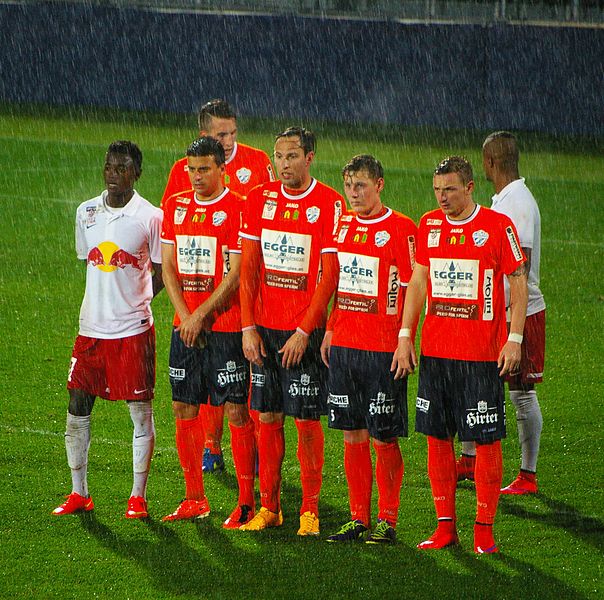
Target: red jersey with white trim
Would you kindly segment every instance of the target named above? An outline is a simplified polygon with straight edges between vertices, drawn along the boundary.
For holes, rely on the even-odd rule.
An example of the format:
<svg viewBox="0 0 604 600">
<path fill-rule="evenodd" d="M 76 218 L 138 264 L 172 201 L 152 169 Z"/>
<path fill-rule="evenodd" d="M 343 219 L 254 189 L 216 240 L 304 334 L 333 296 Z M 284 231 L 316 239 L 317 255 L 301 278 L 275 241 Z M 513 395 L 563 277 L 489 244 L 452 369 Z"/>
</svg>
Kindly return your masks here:
<svg viewBox="0 0 604 600">
<path fill-rule="evenodd" d="M 366 219 L 351 213 L 341 216 L 337 238 L 337 249 L 339 265 L 339 281 L 334 306 L 335 313 L 329 322 L 333 328 L 332 345 L 363 350 L 393 353 L 397 346 L 402 310 L 402 288 L 406 287 L 411 277 L 415 259 L 415 240 L 418 229 L 411 219 L 387 207 L 386 212 L 380 216 Z"/>
<path fill-rule="evenodd" d="M 261 150 L 236 142 L 229 160 L 225 164 L 225 171 L 223 180 L 224 186 L 229 188 L 233 192 L 239 194 L 245 199 L 252 188 L 262 183 L 275 180 L 273 168 L 268 155 Z M 192 189 L 188 173 L 188 165 L 187 156 L 175 162 L 170 172 L 160 206 L 162 207 L 169 197 L 179 192 Z"/>
<path fill-rule="evenodd" d="M 244 202 L 240 196 L 225 188 L 224 192 L 214 200 L 203 202 L 198 200 L 193 190 L 171 196 L 164 205 L 164 218 L 161 239 L 162 243 L 172 244 L 174 248 L 176 269 L 180 280 L 183 296 L 189 310 L 193 311 L 211 295 L 229 271 L 229 262 L 230 254 L 241 253 L 241 243 L 238 233 L 241 222 L 241 213 Z M 239 296 L 236 292 L 231 299 L 229 307 L 217 314 L 211 331 L 226 332 L 241 331 Z M 181 322 L 176 313 L 173 321 L 175 326 Z"/>
<path fill-rule="evenodd" d="M 499 353 L 507 338 L 504 285 L 504 276 L 514 272 L 525 260 L 514 225 L 509 218 L 490 209 L 477 205 L 472 215 L 463 221 L 450 221 L 440 209 L 424 214 L 420 222 L 418 234 L 416 262 L 427 267 L 429 271 L 427 311 L 421 334 L 421 354 L 433 357 L 473 361 L 497 361 Z"/>
<path fill-rule="evenodd" d="M 280 330 L 294 330 L 301 322 L 308 308 L 320 277 L 321 253 L 336 252 L 334 236 L 345 202 L 338 192 L 313 178 L 309 188 L 301 194 L 294 194 L 286 189 L 280 181 L 265 184 L 252 190 L 245 204 L 241 237 L 260 242 L 262 255 L 259 292 L 256 307 L 257 323 L 265 327 Z"/>
</svg>

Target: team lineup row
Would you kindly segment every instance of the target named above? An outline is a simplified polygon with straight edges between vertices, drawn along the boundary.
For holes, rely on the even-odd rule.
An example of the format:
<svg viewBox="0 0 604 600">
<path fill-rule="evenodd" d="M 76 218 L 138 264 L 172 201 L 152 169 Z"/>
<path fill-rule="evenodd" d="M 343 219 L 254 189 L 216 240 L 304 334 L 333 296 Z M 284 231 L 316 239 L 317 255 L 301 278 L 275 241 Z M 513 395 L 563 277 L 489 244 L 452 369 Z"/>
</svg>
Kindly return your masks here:
<svg viewBox="0 0 604 600">
<path fill-rule="evenodd" d="M 236 115 L 225 101 L 214 100 L 201 107 L 198 137 L 172 169 L 159 210 L 133 190 L 142 168 L 142 153 L 133 142 L 113 142 L 105 156 L 103 194 L 79 205 L 76 218 L 77 257 L 87 262 L 86 289 L 68 379 L 69 398 L 65 442 L 73 492 L 52 514 L 61 515 L 94 509 L 86 481 L 91 414 L 96 397 L 127 400 L 133 424 L 133 486 L 125 517 L 147 518 L 146 486 L 155 438 L 151 401 L 155 382 L 155 334 L 150 300 L 165 286 L 175 312 L 169 362 L 177 449 L 186 484 L 186 499 L 164 521 L 204 518 L 210 511 L 202 473 L 225 467 L 219 442 L 226 413 L 239 492 L 237 505 L 222 527 L 253 532 L 281 525 L 281 470 L 285 449 L 284 418 L 295 417 L 302 496 L 298 536 L 319 535 L 319 498 L 322 482 L 324 435 L 319 417 L 326 414 L 329 427 L 342 430 L 351 519 L 326 540 L 394 543 L 404 466 L 397 438 L 407 435 L 407 377 L 420 364 L 415 429 L 428 437 L 428 473 L 437 516 L 437 529 L 418 549 L 437 549 L 457 544 L 455 493 L 458 478 L 476 481 L 475 553 L 498 552 L 492 529 L 500 493 L 535 493 L 537 459 L 542 420 L 534 385 L 542 379 L 545 338 L 545 305 L 539 289 L 540 221 L 537 204 L 518 173 L 518 142 L 508 131 L 490 134 L 483 145 L 483 169 L 496 190 L 491 210 L 473 202 L 473 168 L 464 157 L 447 157 L 433 171 L 433 188 L 439 208 L 423 215 L 419 224 L 381 203 L 385 174 L 379 161 L 371 155 L 355 155 L 342 169 L 345 198 L 310 175 L 315 153 L 315 134 L 301 127 L 290 127 L 275 137 L 273 160 L 279 180 L 266 153 L 238 143 Z M 502 490 L 501 440 L 505 435 L 504 380 L 516 409 L 523 462 L 517 480 Z M 373 528 L 371 512 L 372 467 L 371 444 L 375 450 L 378 514 Z M 415 333 L 424 307 L 419 360 L 415 352 Z M 457 434 L 463 454 L 456 464 L 453 441 Z M 255 475 L 259 478 L 260 506 L 256 511 Z"/>
</svg>

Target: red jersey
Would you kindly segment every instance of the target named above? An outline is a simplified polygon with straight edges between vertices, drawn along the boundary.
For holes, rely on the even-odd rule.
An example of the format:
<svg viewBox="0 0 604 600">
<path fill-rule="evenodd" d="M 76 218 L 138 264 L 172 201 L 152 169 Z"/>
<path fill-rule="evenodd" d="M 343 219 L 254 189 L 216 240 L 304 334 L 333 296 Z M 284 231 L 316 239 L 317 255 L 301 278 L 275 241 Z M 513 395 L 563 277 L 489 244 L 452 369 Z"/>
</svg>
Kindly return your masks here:
<svg viewBox="0 0 604 600">
<path fill-rule="evenodd" d="M 415 240 L 418 230 L 412 220 L 400 213 L 387 208 L 385 214 L 376 218 L 364 219 L 352 213 L 341 217 L 337 238 L 337 248 L 339 267 L 339 281 L 334 306 L 335 315 L 329 320 L 333 330 L 332 345 L 378 352 L 394 352 L 397 346 L 402 310 L 401 287 L 406 287 L 411 277 L 415 258 Z"/>
<path fill-rule="evenodd" d="M 262 256 L 259 291 L 256 307 L 256 317 L 258 325 L 279 330 L 294 330 L 301 322 L 309 306 L 320 276 L 321 253 L 336 252 L 334 236 L 344 203 L 342 196 L 333 189 L 312 178 L 311 186 L 301 194 L 288 193 L 280 181 L 265 184 L 254 189 L 249 195 L 244 208 L 241 236 L 260 243 Z"/>
<path fill-rule="evenodd" d="M 427 311 L 421 334 L 421 351 L 426 356 L 472 361 L 497 361 L 499 353 L 507 338 L 504 284 L 504 276 L 515 271 L 525 260 L 514 225 L 508 217 L 487 208 L 477 205 L 471 216 L 462 221 L 451 221 L 438 209 L 425 214 L 420 221 L 418 236 L 416 262 L 427 267 L 429 271 Z"/>
<path fill-rule="evenodd" d="M 229 258 L 231 253 L 241 253 L 241 245 L 238 233 L 241 222 L 243 199 L 226 188 L 224 192 L 214 200 L 204 202 L 197 200 L 193 190 L 174 195 L 167 199 L 164 206 L 164 219 L 161 237 L 162 243 L 172 244 L 174 248 L 176 268 L 180 280 L 183 296 L 189 310 L 193 311 L 209 297 L 229 271 Z M 228 308 L 218 313 L 212 327 L 212 331 L 227 332 L 241 331 L 239 296 L 234 294 Z M 178 325 L 181 321 L 176 313 L 173 325 Z"/>
<path fill-rule="evenodd" d="M 239 143 L 235 143 L 231 156 L 225 164 L 224 186 L 245 198 L 252 188 L 262 183 L 275 180 L 273 169 L 268 155 L 261 150 Z M 188 167 L 187 156 L 175 162 L 170 172 L 160 206 L 163 207 L 165 201 L 171 196 L 179 192 L 192 189 L 188 173 Z"/>
</svg>

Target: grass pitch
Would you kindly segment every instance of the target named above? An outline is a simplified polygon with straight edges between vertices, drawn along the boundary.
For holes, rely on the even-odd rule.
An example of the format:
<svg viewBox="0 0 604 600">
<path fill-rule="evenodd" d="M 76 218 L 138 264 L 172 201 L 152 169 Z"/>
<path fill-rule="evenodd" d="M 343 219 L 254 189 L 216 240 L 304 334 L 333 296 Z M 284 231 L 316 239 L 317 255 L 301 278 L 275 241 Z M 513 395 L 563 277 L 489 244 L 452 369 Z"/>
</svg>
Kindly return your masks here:
<svg viewBox="0 0 604 600">
<path fill-rule="evenodd" d="M 349 518 L 340 432 L 327 431 L 320 539 L 298 538 L 299 475 L 295 453 L 295 427 L 287 425 L 283 493 L 284 527 L 255 534 L 223 531 L 221 524 L 236 503 L 236 484 L 225 427 L 226 473 L 205 478 L 213 514 L 201 523 L 161 524 L 160 517 L 174 509 L 185 492 L 175 448 L 167 365 L 171 311 L 165 291 L 154 302 L 158 348 L 158 376 L 155 405 L 157 444 L 148 491 L 151 518 L 147 523 L 123 519 L 131 484 L 131 426 L 125 405 L 98 400 L 94 410 L 88 481 L 97 507 L 91 515 L 54 518 L 49 513 L 71 489 L 63 442 L 67 398 L 65 382 L 84 286 L 84 271 L 74 253 L 73 226 L 76 205 L 102 191 L 103 153 L 113 139 L 133 139 L 145 154 L 138 192 L 158 204 L 171 163 L 182 155 L 195 133 L 194 117 L 26 109 L 0 106 L 0 337 L 0 478 L 0 596 L 7 598 L 464 598 L 602 598 L 604 471 L 602 463 L 603 411 L 602 357 L 604 214 L 601 204 L 604 174 L 601 142 L 521 135 L 521 172 L 539 202 L 543 220 L 542 285 L 549 311 L 545 382 L 538 387 L 544 419 L 538 496 L 501 499 L 496 529 L 501 555 L 475 557 L 472 551 L 472 527 L 475 504 L 473 485 L 464 483 L 457 492 L 461 549 L 420 553 L 414 546 L 433 531 L 434 515 L 426 469 L 426 443 L 419 433 L 400 441 L 406 465 L 396 547 L 332 546 L 323 539 Z M 490 205 L 491 188 L 480 172 L 480 146 L 485 132 L 440 132 L 343 127 L 314 123 L 319 142 L 314 174 L 340 190 L 340 167 L 355 153 L 370 152 L 382 160 L 386 171 L 385 203 L 417 219 L 435 204 L 431 189 L 431 170 L 445 154 L 464 153 L 476 169 L 476 201 Z M 272 137 L 284 122 L 240 120 L 240 140 L 272 152 Z M 508 437 L 504 442 L 505 483 L 515 476 L 520 462 L 514 414 L 509 404 Z M 408 397 L 412 416 L 417 382 L 412 376 Z"/>
</svg>

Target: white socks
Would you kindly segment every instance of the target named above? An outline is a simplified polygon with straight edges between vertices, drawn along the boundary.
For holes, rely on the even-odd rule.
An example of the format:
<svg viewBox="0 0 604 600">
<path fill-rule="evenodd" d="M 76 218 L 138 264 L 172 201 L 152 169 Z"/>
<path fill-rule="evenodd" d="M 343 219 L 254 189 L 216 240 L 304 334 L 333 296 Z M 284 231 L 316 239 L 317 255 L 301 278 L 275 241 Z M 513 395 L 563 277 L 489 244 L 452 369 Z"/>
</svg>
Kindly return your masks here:
<svg viewBox="0 0 604 600">
<path fill-rule="evenodd" d="M 65 438 L 65 444 L 68 464 L 71 470 L 72 480 L 72 491 L 77 493 L 84 497 L 88 497 L 87 474 L 88 451 L 90 443 L 90 415 L 86 416 L 77 416 L 73 415 L 68 412 L 67 416 Z"/>
<path fill-rule="evenodd" d="M 133 485 L 131 496 L 140 496 L 146 499 L 146 491 L 148 475 L 155 442 L 155 433 L 152 404 L 150 401 L 134 401 L 128 403 L 131 418 L 134 426 L 133 439 Z"/>
<path fill-rule="evenodd" d="M 536 470 L 543 421 L 536 390 L 526 391 L 510 391 L 510 398 L 515 406 L 519 439 L 521 447 L 522 457 L 521 469 L 535 474 Z"/>
</svg>

